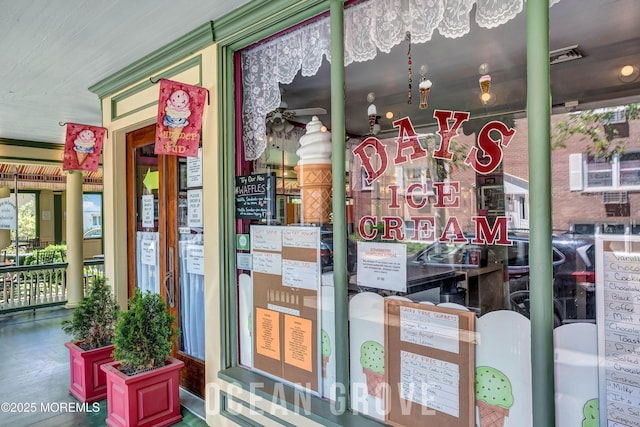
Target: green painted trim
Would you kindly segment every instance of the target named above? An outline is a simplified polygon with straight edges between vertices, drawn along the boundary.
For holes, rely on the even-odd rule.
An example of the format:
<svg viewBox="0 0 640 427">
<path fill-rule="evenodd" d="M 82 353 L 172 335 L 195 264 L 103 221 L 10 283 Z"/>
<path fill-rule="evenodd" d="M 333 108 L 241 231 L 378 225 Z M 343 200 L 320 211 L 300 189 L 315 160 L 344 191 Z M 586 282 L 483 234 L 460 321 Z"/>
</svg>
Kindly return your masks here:
<svg viewBox="0 0 640 427">
<path fill-rule="evenodd" d="M 47 166 L 48 165 L 53 165 L 57 166 L 62 165 L 62 161 L 47 160 L 43 160 L 38 158 L 28 157 L 1 156 L 0 157 L 0 163 L 7 161 L 23 163 L 35 164 Z"/>
<path fill-rule="evenodd" d="M 549 243 L 552 239 L 551 170 L 551 155 L 550 124 L 551 112 L 549 46 L 549 0 L 528 1 L 526 5 L 527 31 L 527 98 L 529 171 L 537 171 L 529 176 L 530 218 L 530 248 L 529 257 L 531 282 L 541 285 L 531 287 L 531 305 L 530 309 L 531 331 L 531 359 L 532 379 L 533 425 L 555 427 L 554 374 L 553 320 L 553 289 L 552 248 Z"/>
<path fill-rule="evenodd" d="M 179 61 L 185 57 L 214 43 L 214 35 L 213 22 L 209 21 L 196 28 L 182 37 L 155 51 L 145 56 L 139 60 L 91 86 L 87 89 L 102 99 L 144 79 L 157 73 L 161 70 Z"/>
<path fill-rule="evenodd" d="M 260 424 L 243 415 L 237 413 L 228 409 L 227 401 L 231 400 L 253 411 L 257 414 L 261 415 L 277 423 L 286 427 L 295 427 L 295 425 L 280 419 L 269 413 L 241 399 L 239 399 L 220 390 L 220 413 L 224 416 L 241 425 L 246 426 L 253 426 L 260 427 Z"/>
<path fill-rule="evenodd" d="M 13 146 L 26 147 L 42 149 L 57 150 L 64 150 L 64 145 L 59 143 L 41 142 L 14 139 L 0 138 L 0 145 Z"/>
<path fill-rule="evenodd" d="M 337 427 L 380 427 L 386 424 L 353 413 L 353 412 L 336 407 L 344 403 L 344 400 L 330 401 L 314 395 L 303 397 L 310 402 L 310 407 L 302 408 L 295 405 L 303 400 L 299 396 L 296 402 L 296 393 L 300 394 L 300 390 L 288 385 L 243 368 L 235 367 L 218 373 L 219 378 L 258 396 L 267 401 L 276 403 L 286 408 L 290 412 L 296 413 L 324 426 Z M 284 393 L 284 400 L 280 399 Z M 278 388 L 276 395 L 276 384 Z"/>
<path fill-rule="evenodd" d="M 332 203 L 333 217 L 343 219 L 334 222 L 333 230 L 334 240 L 334 266 L 333 270 L 335 299 L 335 306 L 334 317 L 336 328 L 335 354 L 344 355 L 336 359 L 336 383 L 344 386 L 336 388 L 337 400 L 349 401 L 349 359 L 348 298 L 347 255 L 346 201 L 345 140 L 346 133 L 345 122 L 345 89 L 344 46 L 344 15 L 343 4 L 341 0 L 331 0 L 330 19 L 331 32 L 330 47 L 332 61 L 330 65 L 331 87 L 332 159 Z"/>
<path fill-rule="evenodd" d="M 141 82 L 137 85 L 113 97 L 110 102 L 111 104 L 111 120 L 115 121 L 116 120 L 130 115 L 147 108 L 153 105 L 157 105 L 157 101 L 151 102 L 121 115 L 118 115 L 117 110 L 118 103 L 139 93 L 159 83 L 152 83 L 149 78 Z M 173 67 L 157 75 L 150 77 L 156 81 L 161 78 L 170 78 L 182 72 L 198 66 L 199 75 L 199 79 L 196 85 L 201 86 L 202 84 L 202 66 L 203 62 L 202 55 L 198 55 Z"/>
<path fill-rule="evenodd" d="M 220 314 L 220 321 L 222 332 L 222 341 L 220 345 L 222 367 L 229 367 L 238 365 L 237 350 L 238 346 L 237 325 L 236 293 L 235 236 L 235 192 L 233 184 L 235 180 L 235 151 L 234 104 L 234 68 L 233 53 L 227 49 L 219 48 L 217 52 L 219 70 L 223 70 L 218 75 L 218 92 L 217 105 L 219 105 L 218 116 L 220 126 L 218 130 L 218 152 L 219 156 L 218 175 L 222 196 L 220 200 L 220 205 L 219 229 L 222 235 L 219 244 L 219 252 L 221 256 L 223 268 L 220 269 L 220 297 L 221 301 Z"/>
<path fill-rule="evenodd" d="M 279 0 L 267 2 L 260 0 L 254 0 L 214 21 L 214 26 L 216 30 L 216 41 L 226 46 L 231 46 L 236 50 L 240 49 L 299 23 L 311 17 L 328 10 L 329 5 L 327 0 Z"/>
<path fill-rule="evenodd" d="M 22 191 L 22 193 L 31 193 L 35 194 L 35 237 L 40 236 L 40 224 L 41 220 L 40 209 L 40 202 L 41 190 L 34 190 L 30 191 Z"/>
<path fill-rule="evenodd" d="M 59 244 L 62 240 L 63 219 L 62 198 L 62 194 L 55 194 L 55 192 L 53 196 L 54 214 L 54 243 Z"/>
</svg>

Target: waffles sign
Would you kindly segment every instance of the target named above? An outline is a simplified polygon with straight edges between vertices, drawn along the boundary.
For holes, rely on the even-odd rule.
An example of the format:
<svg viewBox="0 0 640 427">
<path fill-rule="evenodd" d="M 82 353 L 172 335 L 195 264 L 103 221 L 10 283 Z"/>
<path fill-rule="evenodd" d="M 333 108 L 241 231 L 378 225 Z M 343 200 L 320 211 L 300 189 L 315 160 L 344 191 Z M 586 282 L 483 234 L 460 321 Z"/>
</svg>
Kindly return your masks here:
<svg viewBox="0 0 640 427">
<path fill-rule="evenodd" d="M 453 154 L 450 150 L 450 142 L 457 136 L 461 125 L 470 118 L 470 113 L 457 111 L 435 110 L 434 115 L 438 124 L 438 134 L 441 140 L 439 147 L 431 153 L 421 145 L 410 119 L 406 117 L 393 122 L 394 127 L 398 128 L 397 148 L 395 153 L 389 153 L 381 141 L 374 137 L 368 137 L 353 150 L 353 155 L 359 159 L 366 172 L 366 184 L 371 185 L 384 174 L 391 165 L 396 166 L 411 160 L 425 158 L 430 155 L 435 159 L 451 161 Z M 449 217 L 440 236 L 435 235 L 435 216 L 414 216 L 410 219 L 415 222 L 414 235 L 404 236 L 403 218 L 396 216 L 363 216 L 358 225 L 360 236 L 370 241 L 378 236 L 378 223 L 383 225 L 381 239 L 386 240 L 404 240 L 408 238 L 414 240 L 432 241 L 436 239 L 443 242 L 467 242 L 456 217 Z M 507 147 L 516 131 L 499 121 L 493 121 L 486 124 L 478 133 L 477 146 L 471 147 L 463 163 L 472 168 L 476 173 L 484 175 L 494 172 L 502 162 L 504 153 L 502 149 Z M 475 237 L 471 242 L 478 244 L 482 243 L 507 245 L 511 243 L 507 238 L 507 217 L 497 217 L 492 227 L 485 216 L 473 216 L 472 220 L 475 224 Z M 387 186 L 391 196 L 389 209 L 398 209 L 403 201 L 408 207 L 419 209 L 428 204 L 426 184 L 415 183 L 409 186 L 403 196 L 399 196 L 399 185 Z M 436 208 L 458 208 L 460 204 L 460 182 L 434 182 L 436 199 L 432 206 Z"/>
</svg>

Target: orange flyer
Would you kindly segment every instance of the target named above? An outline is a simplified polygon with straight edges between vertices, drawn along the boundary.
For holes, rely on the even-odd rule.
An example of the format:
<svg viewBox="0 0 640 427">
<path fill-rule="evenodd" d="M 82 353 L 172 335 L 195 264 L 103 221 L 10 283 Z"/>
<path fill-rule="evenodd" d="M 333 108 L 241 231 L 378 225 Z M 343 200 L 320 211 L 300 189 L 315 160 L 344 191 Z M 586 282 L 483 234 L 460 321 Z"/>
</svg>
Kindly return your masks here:
<svg viewBox="0 0 640 427">
<path fill-rule="evenodd" d="M 312 365 L 312 320 L 289 315 L 284 315 L 285 353 L 285 363 L 310 372 L 313 370 Z"/>
<path fill-rule="evenodd" d="M 279 361 L 281 357 L 280 352 L 280 313 L 274 311 L 256 307 L 256 352 L 262 355 Z"/>
</svg>

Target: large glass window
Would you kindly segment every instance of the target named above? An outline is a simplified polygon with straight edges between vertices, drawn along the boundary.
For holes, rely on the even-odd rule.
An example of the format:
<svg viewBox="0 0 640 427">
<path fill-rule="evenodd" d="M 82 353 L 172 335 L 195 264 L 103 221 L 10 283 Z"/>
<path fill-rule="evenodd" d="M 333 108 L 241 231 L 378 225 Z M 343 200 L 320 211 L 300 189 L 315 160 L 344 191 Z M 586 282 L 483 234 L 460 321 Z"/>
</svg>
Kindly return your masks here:
<svg viewBox="0 0 640 427">
<path fill-rule="evenodd" d="M 102 237 L 102 193 L 88 193 L 83 195 L 83 236 L 85 239 L 90 238 L 98 238 Z"/>
<path fill-rule="evenodd" d="M 349 357 L 351 409 L 359 414 L 396 425 L 413 425 L 400 408 L 409 401 L 433 412 L 436 425 L 446 415 L 484 426 L 492 415 L 508 426 L 531 425 L 531 290 L 541 286 L 552 290 L 553 327 L 556 340 L 557 412 L 557 426 L 599 419 L 597 404 L 608 384 L 598 384 L 598 348 L 605 352 L 603 301 L 614 298 L 604 287 L 598 256 L 615 257 L 619 248 L 628 251 L 626 270 L 635 269 L 633 246 L 618 240 L 638 233 L 634 205 L 638 181 L 637 112 L 638 89 L 629 78 L 638 68 L 624 48 L 640 35 L 628 12 L 638 10 L 631 1 L 617 1 L 607 10 L 617 15 L 616 24 L 599 18 L 599 1 L 560 0 L 551 7 L 552 163 L 553 236 L 550 242 L 552 276 L 549 283 L 531 282 L 530 221 L 529 157 L 525 12 L 513 9 L 489 23 L 491 4 L 454 14 L 432 2 L 424 8 L 384 14 L 382 1 L 352 2 L 345 7 L 345 140 L 346 218 L 335 217 L 331 210 L 331 158 L 330 71 L 326 60 L 328 23 L 321 17 L 242 52 L 243 125 L 236 178 L 237 287 L 239 306 L 240 363 L 251 369 L 300 386 L 331 400 L 336 377 L 336 358 Z M 346 244 L 348 301 L 336 300 L 333 289 L 334 248 Z M 334 307 L 349 305 L 349 325 L 334 325 Z M 349 356 L 335 354 L 336 335 L 349 335 Z M 495 379 L 506 385 L 502 393 L 485 392 Z M 594 27 L 586 28 L 576 10 L 593 17 Z M 631 63 L 631 75 L 617 77 L 623 61 Z M 627 326 L 621 326 L 612 334 L 635 333 Z M 471 332 L 482 339 L 474 343 L 462 338 Z M 494 415 L 499 398 L 503 400 L 501 415 Z M 635 311 L 621 323 L 638 320 Z M 634 416 L 628 409 L 617 421 Z M 577 362 L 566 357 L 584 352 Z M 609 71 L 606 78 L 597 73 L 605 67 Z M 313 39 L 315 52 L 306 43 Z"/>
</svg>

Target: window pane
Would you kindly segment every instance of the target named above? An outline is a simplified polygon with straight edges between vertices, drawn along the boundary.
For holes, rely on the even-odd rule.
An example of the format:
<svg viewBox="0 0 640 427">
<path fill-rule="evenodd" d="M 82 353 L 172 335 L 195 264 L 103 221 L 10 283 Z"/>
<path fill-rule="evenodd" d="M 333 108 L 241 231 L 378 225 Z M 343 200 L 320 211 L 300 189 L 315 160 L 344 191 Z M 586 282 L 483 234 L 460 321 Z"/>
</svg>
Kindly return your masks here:
<svg viewBox="0 0 640 427">
<path fill-rule="evenodd" d="M 83 236 L 85 239 L 90 238 L 98 238 L 102 237 L 102 194 L 96 193 L 92 194 L 83 194 Z"/>
</svg>

